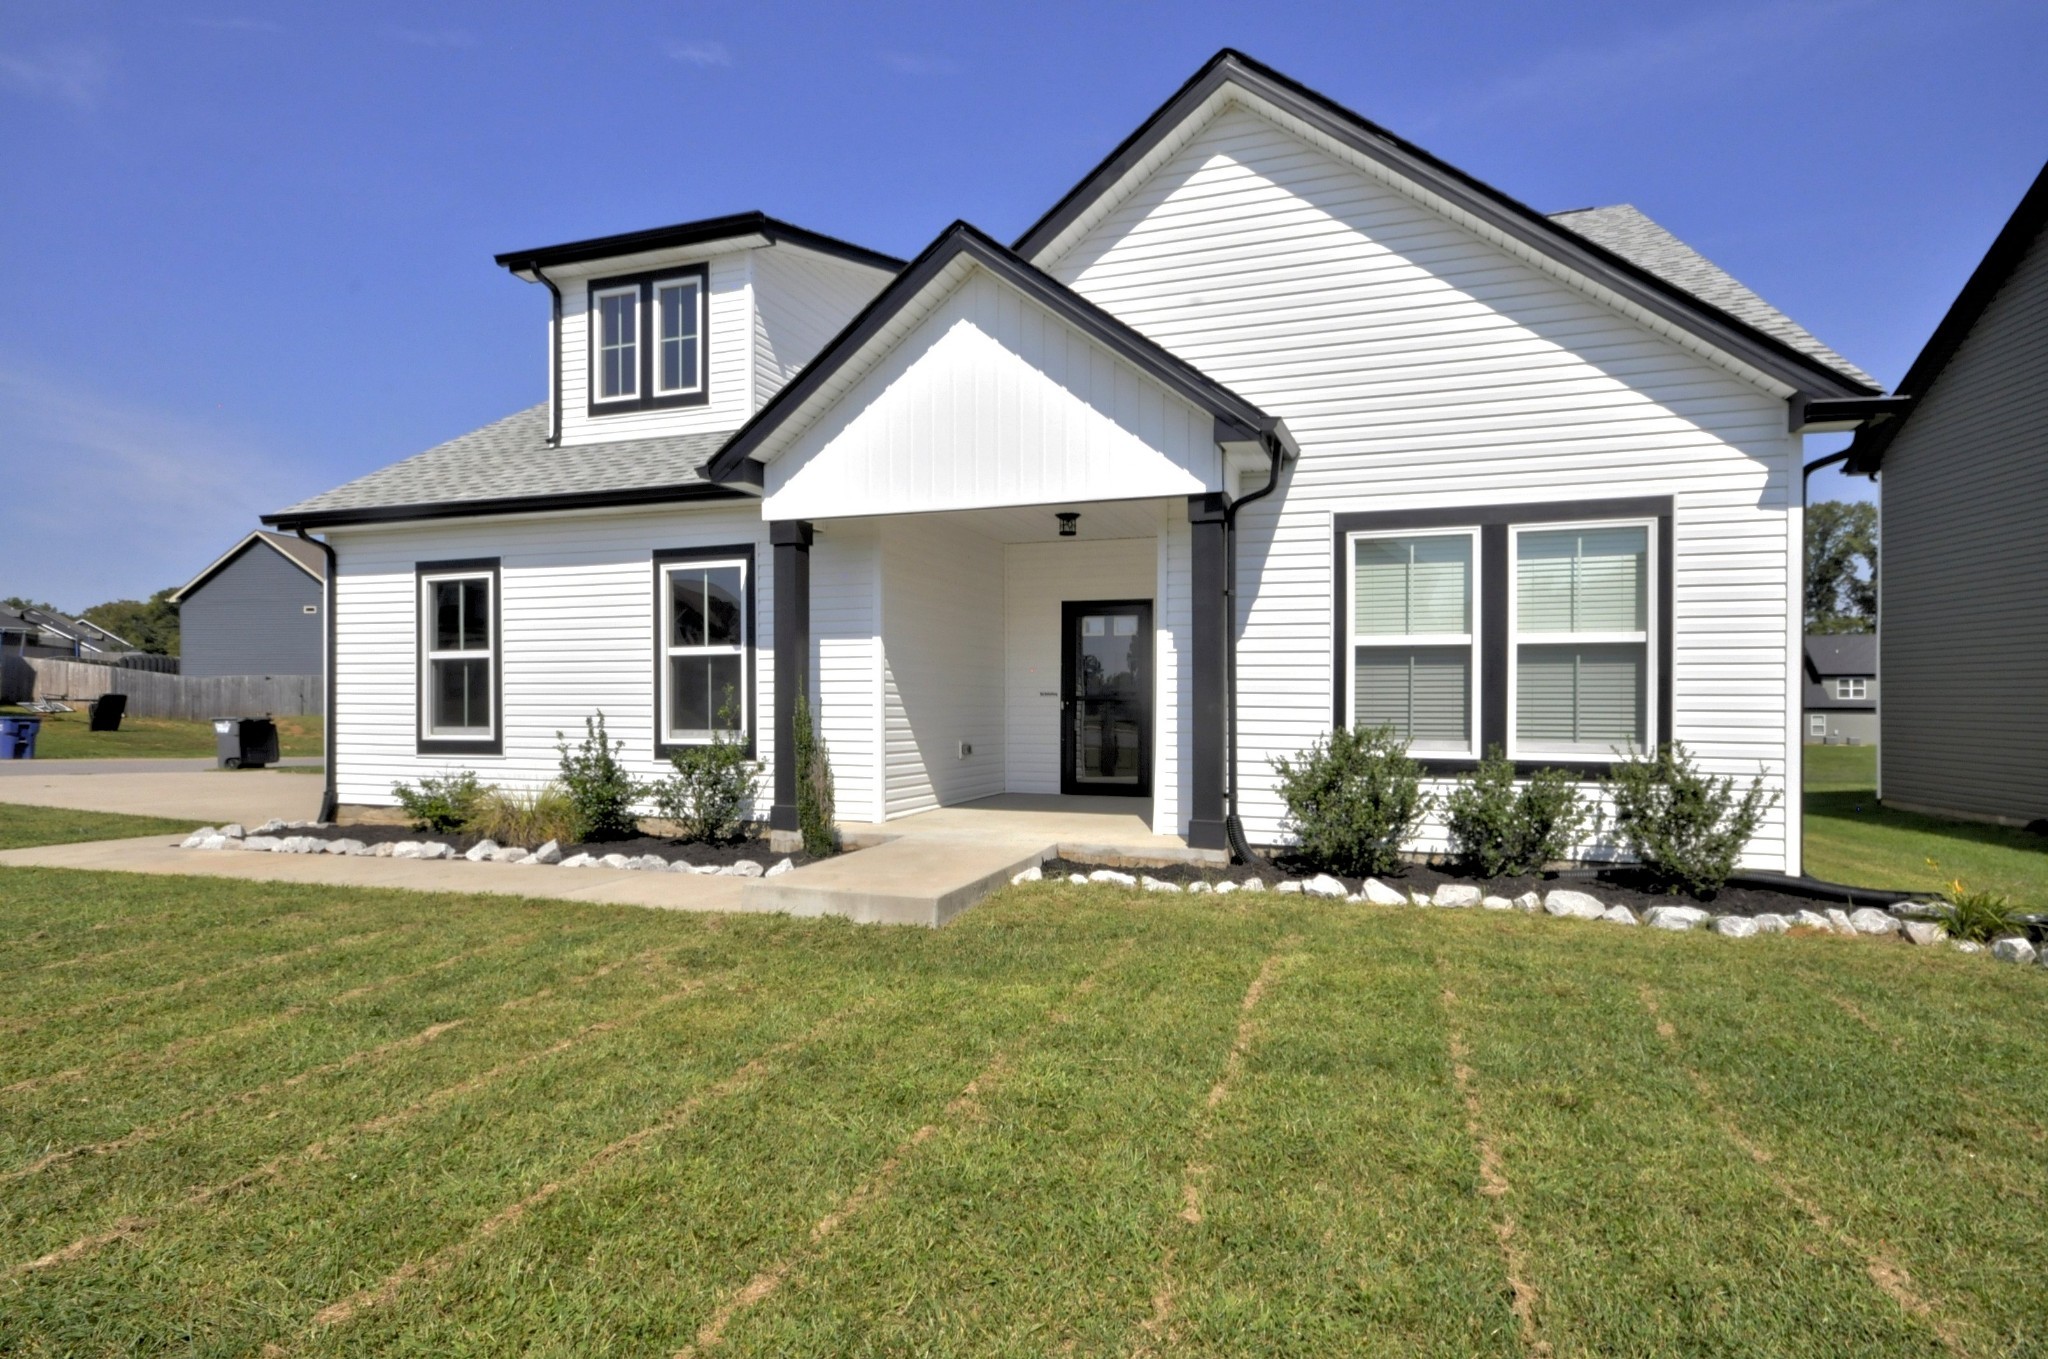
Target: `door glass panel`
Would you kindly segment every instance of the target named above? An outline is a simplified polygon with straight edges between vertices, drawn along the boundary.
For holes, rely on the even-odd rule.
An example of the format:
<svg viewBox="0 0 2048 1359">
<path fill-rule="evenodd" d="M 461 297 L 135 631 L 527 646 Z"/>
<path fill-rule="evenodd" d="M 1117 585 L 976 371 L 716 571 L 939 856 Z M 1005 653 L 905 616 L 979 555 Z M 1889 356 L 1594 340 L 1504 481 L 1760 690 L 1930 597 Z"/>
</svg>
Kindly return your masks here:
<svg viewBox="0 0 2048 1359">
<path fill-rule="evenodd" d="M 1146 668 L 1148 639 L 1140 632 L 1137 612 L 1082 614 L 1074 640 L 1075 672 L 1071 677 L 1073 778 L 1080 785 L 1137 787 L 1140 783 L 1145 759 L 1145 719 L 1148 698 Z"/>
</svg>

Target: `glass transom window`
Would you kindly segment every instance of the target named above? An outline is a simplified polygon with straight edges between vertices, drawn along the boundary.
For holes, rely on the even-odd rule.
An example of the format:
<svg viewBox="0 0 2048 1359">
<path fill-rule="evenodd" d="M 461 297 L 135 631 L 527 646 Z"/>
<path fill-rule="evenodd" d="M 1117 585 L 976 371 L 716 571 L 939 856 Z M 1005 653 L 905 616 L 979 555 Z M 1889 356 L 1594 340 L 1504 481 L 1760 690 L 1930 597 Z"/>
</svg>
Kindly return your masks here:
<svg viewBox="0 0 2048 1359">
<path fill-rule="evenodd" d="M 742 736 L 746 729 L 749 643 L 744 559 L 677 563 L 663 568 L 663 720 L 665 740 L 678 743 L 709 742 L 714 732 Z"/>
<path fill-rule="evenodd" d="M 1607 759 L 1632 746 L 1648 749 L 1654 738 L 1649 726 L 1652 673 L 1650 581 L 1651 527 L 1643 522 L 1575 527 L 1517 529 L 1514 534 L 1511 752 L 1519 758 L 1544 755 Z"/>
<path fill-rule="evenodd" d="M 1350 721 L 1354 727 L 1390 726 L 1419 753 L 1466 755 L 1473 754 L 1476 666 L 1473 587 L 1476 535 L 1464 530 L 1443 534 L 1352 537 Z"/>
</svg>

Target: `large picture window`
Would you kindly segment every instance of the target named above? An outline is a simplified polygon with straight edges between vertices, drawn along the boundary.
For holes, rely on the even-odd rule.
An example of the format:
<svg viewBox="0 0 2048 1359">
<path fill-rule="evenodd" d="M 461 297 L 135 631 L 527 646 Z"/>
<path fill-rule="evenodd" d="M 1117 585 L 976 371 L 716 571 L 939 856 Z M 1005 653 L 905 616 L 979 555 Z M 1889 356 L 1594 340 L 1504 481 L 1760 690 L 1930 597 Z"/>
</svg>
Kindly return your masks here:
<svg viewBox="0 0 2048 1359">
<path fill-rule="evenodd" d="M 753 553 L 750 547 L 678 551 L 656 554 L 658 749 L 709 742 L 715 734 L 741 738 L 751 747 L 754 637 Z"/>
<path fill-rule="evenodd" d="M 498 566 L 494 560 L 424 564 L 418 568 L 419 666 L 419 749 L 425 753 L 497 753 L 500 748 L 499 702 L 500 677 Z"/>
<path fill-rule="evenodd" d="M 1351 723 L 1360 727 L 1388 725 L 1418 753 L 1474 756 L 1477 660 L 1474 646 L 1476 530 L 1397 536 L 1356 535 L 1351 538 L 1352 604 L 1350 659 Z"/>
<path fill-rule="evenodd" d="M 703 403 L 708 397 L 708 271 L 705 265 L 689 265 L 656 272 L 592 281 L 589 285 L 589 411 L 594 415 Z"/>
<path fill-rule="evenodd" d="M 1650 697 L 1653 681 L 1651 562 L 1653 525 L 1647 522 L 1515 528 L 1511 604 L 1511 755 L 1521 759 L 1555 756 L 1583 759 L 1611 759 L 1617 751 L 1653 746 Z"/>
</svg>

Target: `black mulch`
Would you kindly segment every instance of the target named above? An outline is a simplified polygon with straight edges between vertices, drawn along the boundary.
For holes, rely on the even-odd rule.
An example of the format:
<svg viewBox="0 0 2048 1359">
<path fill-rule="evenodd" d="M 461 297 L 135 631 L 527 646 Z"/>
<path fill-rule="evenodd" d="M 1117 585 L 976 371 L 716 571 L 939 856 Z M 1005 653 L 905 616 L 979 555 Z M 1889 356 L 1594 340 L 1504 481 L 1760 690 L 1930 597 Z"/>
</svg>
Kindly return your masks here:
<svg viewBox="0 0 2048 1359">
<path fill-rule="evenodd" d="M 599 857 L 617 852 L 630 858 L 652 853 L 672 862 L 679 859 L 695 865 L 724 865 L 748 858 L 767 867 L 787 856 L 799 867 L 815 860 L 799 851 L 786 854 L 772 852 L 765 837 L 718 845 L 643 835 L 625 839 L 561 845 L 564 858 L 583 852 Z M 422 832 L 403 826 L 372 824 L 276 831 L 278 837 L 300 835 L 326 840 L 349 838 L 368 844 L 405 841 L 445 843 L 461 854 L 485 838 L 474 834 Z M 529 852 L 539 845 L 522 845 Z"/>
<path fill-rule="evenodd" d="M 1399 872 L 1381 876 L 1381 881 L 1396 889 L 1431 895 L 1440 883 L 1467 883 L 1479 886 L 1484 893 L 1511 899 L 1531 890 L 1541 894 L 1560 888 L 1583 891 L 1610 905 L 1626 905 L 1639 914 L 1656 905 L 1694 905 L 1717 913 L 1749 916 L 1772 913 L 1789 916 L 1803 909 L 1821 911 L 1847 903 L 1761 887 L 1729 884 L 1709 900 L 1661 890 L 1638 869 L 1625 867 L 1482 880 L 1424 864 L 1407 864 Z M 1240 882 L 1257 875 L 1271 887 L 1288 878 L 1307 879 L 1318 870 L 1283 855 L 1276 864 L 1235 865 L 1230 868 L 1192 865 L 1118 870 L 1182 884 L 1228 879 Z M 1115 866 L 1053 858 L 1042 865 L 1049 878 Z M 1339 878 L 1352 893 L 1361 888 L 1364 878 Z M 1879 904 L 1876 898 L 1862 904 Z"/>
</svg>

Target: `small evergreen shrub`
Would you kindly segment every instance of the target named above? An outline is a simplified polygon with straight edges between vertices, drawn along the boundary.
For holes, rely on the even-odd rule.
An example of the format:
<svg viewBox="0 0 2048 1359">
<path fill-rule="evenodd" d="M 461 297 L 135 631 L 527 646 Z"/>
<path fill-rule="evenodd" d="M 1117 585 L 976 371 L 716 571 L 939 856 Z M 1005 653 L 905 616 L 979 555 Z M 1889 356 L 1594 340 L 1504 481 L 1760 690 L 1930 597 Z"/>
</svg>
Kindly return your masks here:
<svg viewBox="0 0 2048 1359">
<path fill-rule="evenodd" d="M 1667 885 L 1684 889 L 1697 896 L 1711 896 L 1727 881 L 1740 854 L 1778 798 L 1766 791 L 1759 775 L 1739 797 L 1732 778 L 1707 776 L 1698 770 L 1680 743 L 1671 741 L 1650 755 L 1631 749 L 1627 757 L 1615 765 L 1605 785 L 1613 803 L 1616 830 L 1627 849 Z"/>
<path fill-rule="evenodd" d="M 505 845 L 535 848 L 552 840 L 568 844 L 578 838 L 579 825 L 573 803 L 560 783 L 550 783 L 536 790 L 524 791 L 487 788 L 464 826 L 470 832 Z"/>
<path fill-rule="evenodd" d="M 1301 856 L 1321 869 L 1346 876 L 1385 874 L 1399 866 L 1402 845 L 1412 837 L 1432 801 L 1420 789 L 1420 769 L 1390 726 L 1356 730 L 1339 728 L 1294 758 L 1276 757 L 1271 761 L 1287 811 L 1286 823 L 1299 840 Z"/>
<path fill-rule="evenodd" d="M 1446 823 L 1451 850 L 1465 871 L 1483 878 L 1527 876 L 1539 872 L 1545 864 L 1565 857 L 1576 843 L 1587 821 L 1587 808 L 1574 774 L 1549 767 L 1535 772 L 1518 789 L 1513 764 L 1496 744 L 1474 773 L 1461 779 L 1446 801 Z"/>
<path fill-rule="evenodd" d="M 808 696 L 800 694 L 795 700 L 793 723 L 798 818 L 804 853 L 815 858 L 831 854 L 837 847 L 833 780 L 827 750 L 816 728 Z"/>
<path fill-rule="evenodd" d="M 405 812 L 411 829 L 424 832 L 451 833 L 462 831 L 486 792 L 473 771 L 465 770 L 452 774 L 421 777 L 416 788 L 411 788 L 402 783 L 393 783 L 393 791 Z"/>
<path fill-rule="evenodd" d="M 745 828 L 745 810 L 754 788 L 754 767 L 747 757 L 744 740 L 724 730 L 715 730 L 709 743 L 679 748 L 671 753 L 670 760 L 675 772 L 654 784 L 650 790 L 657 815 L 674 823 L 681 838 L 715 845 L 741 839 Z M 731 721 L 733 699 L 729 691 L 719 716 L 722 723 Z"/>
<path fill-rule="evenodd" d="M 586 737 L 572 750 L 561 732 L 557 732 L 560 767 L 559 781 L 573 810 L 576 842 L 628 838 L 637 830 L 632 804 L 642 791 L 617 756 L 625 743 L 608 741 L 603 713 L 599 711 L 594 718 L 586 718 Z"/>
</svg>

